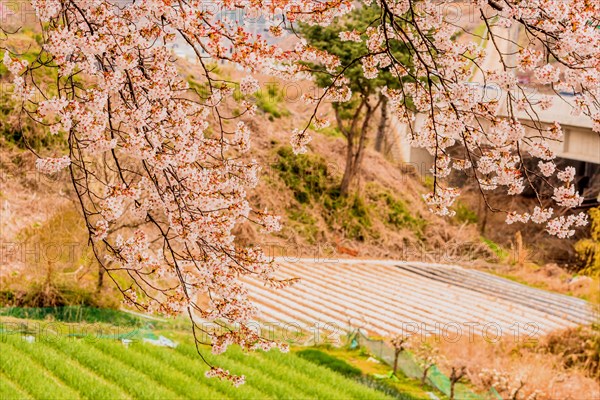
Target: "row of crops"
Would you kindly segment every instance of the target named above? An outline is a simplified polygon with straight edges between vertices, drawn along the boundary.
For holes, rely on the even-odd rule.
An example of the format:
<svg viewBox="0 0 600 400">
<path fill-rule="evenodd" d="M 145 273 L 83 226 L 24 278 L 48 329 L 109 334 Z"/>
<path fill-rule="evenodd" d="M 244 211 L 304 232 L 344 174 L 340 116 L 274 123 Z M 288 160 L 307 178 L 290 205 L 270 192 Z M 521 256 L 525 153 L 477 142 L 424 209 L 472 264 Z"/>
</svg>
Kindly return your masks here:
<svg viewBox="0 0 600 400">
<path fill-rule="evenodd" d="M 292 354 L 282 354 L 275 350 L 270 352 L 245 353 L 233 348 L 217 358 L 210 354 L 206 354 L 208 360 L 237 374 L 246 374 L 246 384 L 236 389 L 227 382 L 204 378 L 204 373 L 208 368 L 198 356 L 194 347 L 188 344 L 182 344 L 173 349 L 135 342 L 126 347 L 119 341 L 102 339 L 86 340 L 63 337 L 50 340 L 28 342 L 20 336 L 6 335 L 0 343 L 0 399 L 186 399 L 372 399 L 387 399 L 386 395 Z"/>
</svg>

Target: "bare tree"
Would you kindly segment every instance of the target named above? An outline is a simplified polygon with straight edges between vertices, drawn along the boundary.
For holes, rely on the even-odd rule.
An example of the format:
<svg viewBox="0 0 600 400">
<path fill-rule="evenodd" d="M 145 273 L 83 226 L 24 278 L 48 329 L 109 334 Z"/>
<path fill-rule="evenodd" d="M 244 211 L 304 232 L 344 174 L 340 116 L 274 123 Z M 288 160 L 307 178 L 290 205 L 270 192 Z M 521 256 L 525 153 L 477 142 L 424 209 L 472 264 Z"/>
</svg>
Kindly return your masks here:
<svg viewBox="0 0 600 400">
<path fill-rule="evenodd" d="M 417 362 L 423 370 L 421 378 L 421 383 L 422 387 L 425 387 L 428 374 L 432 367 L 434 367 L 438 361 L 439 355 L 439 350 L 428 343 L 422 343 L 416 350 L 415 352 L 418 358 Z"/>
<path fill-rule="evenodd" d="M 451 373 L 449 378 L 450 380 L 450 394 L 449 396 L 450 400 L 454 400 L 455 398 L 455 387 L 458 382 L 465 377 L 466 373 L 466 366 L 457 367 L 453 366 L 451 368 Z"/>
<path fill-rule="evenodd" d="M 408 345 L 409 337 L 402 335 L 398 335 L 391 339 L 391 343 L 394 348 L 393 374 L 396 375 L 397 371 L 399 358 L 401 353 L 407 349 Z"/>
</svg>

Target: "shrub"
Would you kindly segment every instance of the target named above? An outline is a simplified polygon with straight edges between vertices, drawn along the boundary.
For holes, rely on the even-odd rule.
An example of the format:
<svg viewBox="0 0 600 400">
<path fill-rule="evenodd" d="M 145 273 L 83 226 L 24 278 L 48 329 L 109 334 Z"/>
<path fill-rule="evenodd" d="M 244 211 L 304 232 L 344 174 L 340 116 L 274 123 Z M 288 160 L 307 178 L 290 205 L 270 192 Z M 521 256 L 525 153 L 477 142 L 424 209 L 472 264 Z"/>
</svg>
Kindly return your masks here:
<svg viewBox="0 0 600 400">
<path fill-rule="evenodd" d="M 337 126 L 328 126 L 323 128 L 317 129 L 311 124 L 311 128 L 317 132 L 323 135 L 328 137 L 332 137 L 337 138 L 335 137 L 343 138 L 344 136 Z"/>
<path fill-rule="evenodd" d="M 317 349 L 309 348 L 297 352 L 296 355 L 315 364 L 325 367 L 347 377 L 351 378 L 355 381 L 363 385 L 396 399 L 403 400 L 414 400 L 414 397 L 406 393 L 402 393 L 394 386 L 384 381 L 375 379 L 367 375 L 363 375 L 361 370 L 351 365 L 345 361 Z"/>
<path fill-rule="evenodd" d="M 73 208 L 64 206 L 60 208 L 41 225 L 37 224 L 23 230 L 16 236 L 18 241 L 15 252 L 15 258 L 26 249 L 31 249 L 29 256 L 21 258 L 26 267 L 21 272 L 17 269 L 3 277 L 0 299 L 0 305 L 5 306 L 30 307 L 54 307 L 70 305 L 78 305 L 100 307 L 118 307 L 120 298 L 115 289 L 108 291 L 101 291 L 98 285 L 99 264 L 95 261 L 91 249 L 86 242 L 87 234 L 81 215 Z"/>
<path fill-rule="evenodd" d="M 278 171 L 280 176 L 284 182 L 292 191 L 296 200 L 302 204 L 307 204 L 314 200 L 317 201 L 324 195 L 330 197 L 334 194 L 332 190 L 336 185 L 329 173 L 326 162 L 320 156 L 305 154 L 295 155 L 289 146 L 281 147 L 277 150 L 278 160 L 272 167 Z"/>
<path fill-rule="evenodd" d="M 46 319 L 50 318 L 54 320 L 66 322 L 84 322 L 92 324 L 95 323 L 107 323 L 116 326 L 144 326 L 146 322 L 134 315 L 119 310 L 103 308 L 99 308 L 79 306 L 65 306 L 63 307 L 45 307 L 47 308 L 14 307 L 0 308 L 0 315 L 24 319 Z"/>
<path fill-rule="evenodd" d="M 265 113 L 270 115 L 271 122 L 275 118 L 280 118 L 283 116 L 288 116 L 289 112 L 282 104 L 284 100 L 282 93 L 278 89 L 276 85 L 268 84 L 266 92 L 263 90 L 257 91 L 254 95 L 257 107 Z"/>
<path fill-rule="evenodd" d="M 478 222 L 478 215 L 474 212 L 462 202 L 458 201 L 455 208 L 456 214 L 455 218 L 456 218 L 458 222 L 463 223 L 470 223 L 474 224 Z"/>
<path fill-rule="evenodd" d="M 383 380 L 377 380 L 369 376 L 362 376 L 355 379 L 355 380 L 366 386 L 378 391 L 382 392 L 391 397 L 401 400 L 416 400 L 417 398 L 407 393 L 401 393 L 397 388 Z"/>
<path fill-rule="evenodd" d="M 413 216 L 406 202 L 396 196 L 388 190 L 380 187 L 374 184 L 370 184 L 367 188 L 370 198 L 379 204 L 376 209 L 385 224 L 394 228 L 405 228 L 414 231 L 419 238 L 421 238 L 426 224 L 424 219 Z"/>
<path fill-rule="evenodd" d="M 353 366 L 342 360 L 316 349 L 306 349 L 295 353 L 299 356 L 318 365 L 324 366 L 332 370 L 348 377 L 360 377 L 362 374 L 361 370 Z"/>
<path fill-rule="evenodd" d="M 600 326 L 596 325 L 590 326 L 582 326 L 557 331 L 550 334 L 539 344 L 539 350 L 553 354 L 560 355 L 562 361 L 565 368 L 582 368 L 591 378 L 600 379 Z"/>
<path fill-rule="evenodd" d="M 312 217 L 304 215 L 312 207 L 321 204 L 322 216 L 329 228 L 340 228 L 346 237 L 363 241 L 369 236 L 373 235 L 370 229 L 372 225 L 370 208 L 362 197 L 357 194 L 347 197 L 341 196 L 338 178 L 333 176 L 327 163 L 322 157 L 312 154 L 295 155 L 290 146 L 277 149 L 278 160 L 272 167 L 279 172 L 282 180 L 293 193 L 295 200 L 304 207 L 288 209 L 288 216 L 291 220 L 301 223 L 305 221 L 315 221 Z M 311 232 L 311 236 L 315 238 L 315 232 Z"/>
<path fill-rule="evenodd" d="M 412 215 L 407 204 L 387 189 L 373 183 L 367 184 L 363 193 L 357 193 L 347 196 L 341 196 L 339 178 L 335 176 L 329 165 L 323 157 L 313 154 L 295 155 L 289 145 L 277 149 L 278 160 L 273 166 L 285 184 L 292 192 L 299 205 L 291 207 L 287 210 L 289 219 L 301 225 L 308 223 L 315 224 L 314 212 L 320 212 L 329 229 L 340 229 L 346 238 L 365 241 L 369 238 L 379 238 L 379 232 L 373 228 L 375 220 L 381 220 L 384 224 L 393 228 L 405 228 L 413 231 L 421 239 L 426 221 Z M 313 229 L 299 229 L 308 234 L 307 240 L 314 241 L 317 237 L 317 232 Z"/>
<path fill-rule="evenodd" d="M 482 237 L 481 238 L 482 242 L 486 244 L 488 247 L 495 255 L 500 261 L 505 260 L 509 255 L 509 254 L 506 250 L 502 248 L 502 246 L 495 242 L 489 239 Z"/>
<path fill-rule="evenodd" d="M 581 272 L 587 275 L 596 276 L 600 276 L 600 206 L 589 210 L 589 214 L 591 222 L 590 227 L 590 236 L 580 240 L 575 244 L 575 250 L 582 268 Z"/>
</svg>

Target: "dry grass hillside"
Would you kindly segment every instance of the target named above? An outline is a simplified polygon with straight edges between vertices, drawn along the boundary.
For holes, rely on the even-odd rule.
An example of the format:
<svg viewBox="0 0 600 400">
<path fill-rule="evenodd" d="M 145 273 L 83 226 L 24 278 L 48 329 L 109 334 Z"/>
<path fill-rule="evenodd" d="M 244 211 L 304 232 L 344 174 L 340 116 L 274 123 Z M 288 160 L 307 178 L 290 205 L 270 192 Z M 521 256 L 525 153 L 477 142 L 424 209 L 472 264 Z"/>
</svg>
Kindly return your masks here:
<svg viewBox="0 0 600 400">
<path fill-rule="evenodd" d="M 243 118 L 254 133 L 249 157 L 262 165 L 262 178 L 258 187 L 249 194 L 255 208 L 273 210 L 282 217 L 283 231 L 273 236 L 264 236 L 250 223 L 237 227 L 240 242 L 262 244 L 269 254 L 293 257 L 330 257 L 387 258 L 452 263 L 490 269 L 498 273 L 558 291 L 587 296 L 593 282 L 578 283 L 583 288 L 573 288 L 569 282 L 573 274 L 544 265 L 543 256 L 522 250 L 534 245 L 528 240 L 535 236 L 525 235 L 524 246 L 516 246 L 513 227 L 508 228 L 494 216 L 487 216 L 487 230 L 481 234 L 481 217 L 475 196 L 468 196 L 456 204 L 457 215 L 452 218 L 440 218 L 429 213 L 420 195 L 430 190 L 431 182 L 415 170 L 390 161 L 374 150 L 372 141 L 368 144 L 359 181 L 352 195 L 342 198 L 338 189 L 344 166 L 344 139 L 333 125 L 313 133 L 309 154 L 297 156 L 292 153 L 289 141 L 292 129 L 306 124 L 314 107 L 300 100 L 301 93 L 315 89 L 308 82 L 291 84 L 259 76 L 264 88 L 253 96 L 259 109 L 255 117 Z M 1 144 L 0 158 L 1 208 L 2 217 L 0 223 L 4 257 L 10 266 L 2 271 L 4 276 L 32 269 L 27 247 L 20 244 L 48 241 L 41 233 L 51 229 L 55 232 L 54 239 L 75 243 L 80 254 L 85 254 L 87 237 L 82 229 L 76 228 L 77 213 L 67 176 L 45 177 L 37 173 L 34 167 L 35 157 L 26 147 L 22 138 L 22 128 L 37 153 L 49 156 L 63 154 L 65 143 L 59 137 L 49 140 L 45 132 L 31 128 L 28 124 L 20 127 L 7 90 L 2 92 L 3 102 L 0 118 Z M 32 54 L 40 39 L 34 31 L 26 30 L 7 43 L 27 55 Z M 192 87 L 202 90 L 202 84 L 195 78 L 202 75 L 196 65 L 181 61 L 180 70 Z M 222 79 L 238 81 L 244 74 L 225 65 L 217 65 L 215 71 Z M 6 70 L 0 67 L 0 84 L 9 88 Z M 232 115 L 240 111 L 234 98 L 227 104 Z M 79 259 L 70 258 L 68 269 L 76 270 L 81 266 Z M 539 233 L 535 243 L 544 243 Z M 326 107 L 320 111 L 325 115 L 329 112 Z M 537 262 L 533 269 L 527 266 Z"/>
</svg>

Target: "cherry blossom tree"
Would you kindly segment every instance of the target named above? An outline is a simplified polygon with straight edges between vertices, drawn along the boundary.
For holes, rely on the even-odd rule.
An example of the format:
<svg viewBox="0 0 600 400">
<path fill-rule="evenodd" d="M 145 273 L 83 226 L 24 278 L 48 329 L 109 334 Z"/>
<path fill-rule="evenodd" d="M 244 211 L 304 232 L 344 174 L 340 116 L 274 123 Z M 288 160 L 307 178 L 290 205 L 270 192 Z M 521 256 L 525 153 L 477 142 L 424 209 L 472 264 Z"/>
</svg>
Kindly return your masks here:
<svg viewBox="0 0 600 400">
<path fill-rule="evenodd" d="M 286 58 L 286 53 L 247 33 L 233 22 L 218 18 L 200 2 L 176 2 L 151 1 L 133 2 L 40 0 L 32 3 L 42 25 L 43 46 L 35 60 L 29 63 L 6 48 L 2 60 L 14 79 L 14 94 L 19 99 L 22 113 L 37 123 L 46 127 L 51 135 L 64 134 L 68 141 L 68 155 L 37 159 L 36 167 L 44 174 L 68 170 L 89 234 L 89 242 L 99 262 L 122 293 L 126 302 L 146 311 L 168 315 L 189 314 L 197 346 L 208 336 L 214 353 L 221 353 L 234 342 L 246 349 L 279 347 L 284 351 L 288 347 L 263 338 L 247 324 L 256 312 L 239 277 L 247 275 L 263 280 L 266 285 L 280 287 L 293 282 L 273 278 L 274 263 L 257 247 L 237 247 L 232 230 L 239 223 L 249 220 L 261 226 L 268 233 L 279 229 L 278 217 L 250 207 L 245 194 L 257 184 L 259 165 L 246 156 L 250 146 L 250 131 L 243 122 L 229 112 L 225 104 L 233 92 L 232 83 L 218 79 L 211 66 L 214 60 L 226 60 L 244 67 L 250 72 L 269 67 Z M 178 71 L 175 58 L 169 47 L 177 40 L 186 43 L 196 55 L 204 76 L 202 91 L 191 88 Z M 235 385 L 243 383 L 244 378 L 212 365 L 207 375 L 230 379 Z M 258 89 L 256 80 L 249 76 L 240 83 L 241 95 L 248 95 Z M 55 79 L 55 87 L 48 88 L 36 72 L 45 68 Z M 204 329 L 203 320 L 223 325 L 225 331 Z M 244 115 L 252 115 L 255 106 L 243 98 Z M 260 7 L 266 13 L 272 12 L 269 6 Z M 222 7 L 231 8 L 235 4 L 223 3 Z M 297 12 L 311 11 L 313 6 Z M 320 6 L 314 5 L 316 16 Z"/>
<path fill-rule="evenodd" d="M 438 349 L 434 347 L 429 343 L 423 341 L 415 350 L 415 355 L 418 357 L 417 360 L 418 365 L 422 368 L 421 385 L 424 389 L 427 381 L 428 374 L 433 367 L 439 362 L 440 358 Z"/>
<path fill-rule="evenodd" d="M 450 388 L 449 399 L 454 400 L 456 393 L 455 389 L 457 383 L 461 382 L 467 375 L 467 368 L 464 366 L 459 367 L 451 366 L 451 372 L 449 377 L 450 383 Z"/>
<path fill-rule="evenodd" d="M 199 321 L 216 321 L 227 328 L 224 333 L 209 332 L 213 351 L 218 354 L 234 343 L 248 349 L 269 349 L 277 344 L 261 337 L 247 325 L 256 313 L 240 277 L 252 276 L 278 288 L 293 281 L 274 279 L 274 263 L 257 247 L 238 247 L 232 230 L 243 221 L 252 221 L 268 232 L 279 229 L 278 218 L 263 210 L 253 210 L 245 196 L 257 183 L 259 167 L 248 155 L 251 132 L 238 115 L 229 112 L 234 84 L 217 76 L 212 63 L 224 60 L 248 72 L 239 89 L 245 97 L 259 87 L 252 74 L 260 72 L 287 79 L 311 78 L 309 63 L 318 63 L 330 77 L 330 84 L 317 94 L 306 93 L 305 100 L 314 102 L 314 112 L 306 125 L 291 132 L 292 147 L 301 154 L 310 142 L 310 127 L 324 124 L 319 108 L 326 102 L 344 102 L 353 99 L 345 65 L 334 55 L 299 39 L 293 48 L 286 50 L 247 30 L 242 21 L 219 17 L 219 10 L 242 10 L 267 17 L 270 35 L 278 36 L 302 23 L 326 26 L 361 5 L 347 0 L 216 0 L 209 5 L 197 0 L 146 0 L 123 2 L 104 0 L 31 0 L 41 26 L 43 47 L 32 63 L 5 47 L 3 61 L 12 76 L 21 114 L 47 129 L 50 135 L 66 135 L 69 153 L 39 159 L 36 164 L 42 173 L 68 172 L 82 211 L 94 253 L 129 303 L 150 312 L 189 315 L 197 341 L 203 328 Z M 383 87 L 393 117 L 410 125 L 418 114 L 426 118 L 423 127 L 411 132 L 412 145 L 427 149 L 434 157 L 434 189 L 425 199 L 432 211 L 447 216 L 460 190 L 445 183 L 452 169 L 469 171 L 490 209 L 507 213 L 507 223 L 532 221 L 558 237 L 573 236 L 575 227 L 585 224 L 585 214 L 558 215 L 541 204 L 523 215 L 488 202 L 486 193 L 501 189 L 514 196 L 538 178 L 553 187 L 553 198 L 558 208 L 577 208 L 582 202 L 573 182 L 575 170 L 556 168 L 551 143 L 563 139 L 560 124 L 546 125 L 537 118 L 537 111 L 548 107 L 566 91 L 574 93 L 574 101 L 564 103 L 576 114 L 592 118 L 595 132 L 600 132 L 600 3 L 588 0 L 472 0 L 463 4 L 486 25 L 487 48 L 480 46 L 481 39 L 445 15 L 452 1 L 375 0 L 380 10 L 364 30 L 342 33 L 342 39 L 362 44 L 364 52 L 350 62 L 361 66 L 367 79 L 377 79 L 382 70 L 394 76 L 398 87 Z M 176 42 L 188 47 L 202 71 L 203 90 L 194 89 L 182 78 L 170 48 Z M 527 89 L 513 75 L 516 70 L 530 72 L 558 96 L 523 96 Z M 489 81 L 501 85 L 507 115 L 501 113 L 500 101 L 486 99 L 470 80 L 476 74 L 485 88 Z M 214 366 L 207 373 L 241 384 L 244 379 Z M 38 79 L 40 69 L 53 74 L 55 87 L 50 88 Z M 255 109 L 252 102 L 242 96 L 242 116 L 251 116 Z M 514 40 L 507 36 L 512 27 L 520 27 L 524 39 Z M 526 167 L 525 157 L 539 158 L 535 168 Z M 396 48 L 407 48 L 407 59 L 397 59 Z M 531 122 L 523 123 L 518 113 L 529 114 Z M 485 66 L 491 57 L 500 68 Z"/>
<path fill-rule="evenodd" d="M 544 394 L 538 390 L 531 391 L 525 396 L 522 389 L 526 386 L 526 381 L 518 377 L 516 378 L 504 371 L 500 371 L 495 369 L 482 369 L 479 375 L 482 384 L 489 390 L 494 391 L 499 395 L 508 400 L 516 400 L 520 399 L 533 400 Z"/>
<path fill-rule="evenodd" d="M 394 353 L 393 370 L 391 374 L 396 375 L 398 367 L 398 363 L 400 355 L 403 352 L 410 346 L 409 339 L 410 341 L 410 336 L 405 336 L 404 334 L 400 334 L 391 338 L 390 343 L 394 349 Z"/>
</svg>

